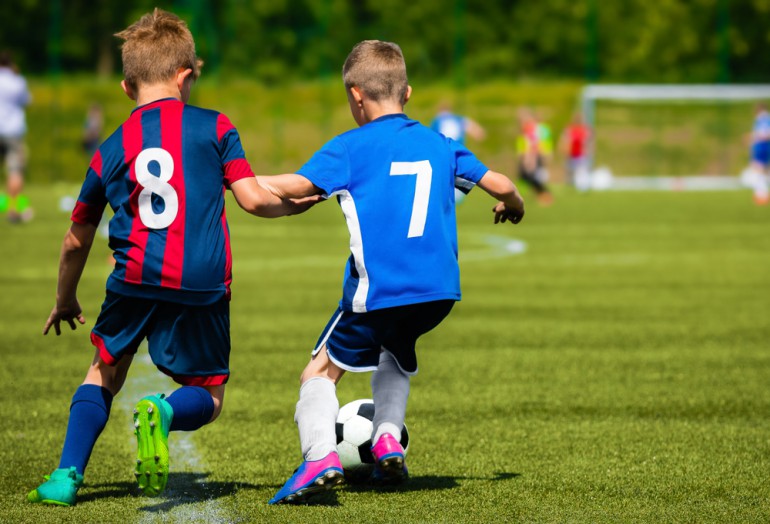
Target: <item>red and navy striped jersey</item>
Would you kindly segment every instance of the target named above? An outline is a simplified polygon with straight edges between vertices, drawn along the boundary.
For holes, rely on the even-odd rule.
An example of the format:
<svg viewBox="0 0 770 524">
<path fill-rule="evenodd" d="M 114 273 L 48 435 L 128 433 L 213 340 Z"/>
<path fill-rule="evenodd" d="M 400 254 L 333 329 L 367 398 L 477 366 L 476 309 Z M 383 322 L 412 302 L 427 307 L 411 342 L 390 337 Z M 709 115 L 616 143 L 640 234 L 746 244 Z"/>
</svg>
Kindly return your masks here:
<svg viewBox="0 0 770 524">
<path fill-rule="evenodd" d="M 254 175 L 246 159 L 237 131 L 224 114 L 185 104 L 177 99 L 164 99 L 136 108 L 127 120 L 99 147 L 92 160 L 71 218 L 76 223 L 98 224 L 107 203 L 115 213 L 109 224 L 109 244 L 114 253 L 115 267 L 107 282 L 107 289 L 120 294 L 190 304 L 209 304 L 229 295 L 232 262 L 228 227 L 225 214 L 225 190 L 236 180 Z"/>
</svg>

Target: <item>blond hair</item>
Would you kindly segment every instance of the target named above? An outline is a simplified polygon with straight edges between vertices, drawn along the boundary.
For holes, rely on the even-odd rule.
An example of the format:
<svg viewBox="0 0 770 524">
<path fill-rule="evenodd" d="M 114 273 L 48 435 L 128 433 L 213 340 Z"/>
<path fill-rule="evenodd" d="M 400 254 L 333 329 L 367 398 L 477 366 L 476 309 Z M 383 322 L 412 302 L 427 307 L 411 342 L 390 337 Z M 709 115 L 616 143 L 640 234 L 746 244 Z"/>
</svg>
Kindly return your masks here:
<svg viewBox="0 0 770 524">
<path fill-rule="evenodd" d="M 408 84 L 405 61 L 400 47 L 394 43 L 375 40 L 365 40 L 355 45 L 343 65 L 343 80 L 347 90 L 354 86 L 374 101 L 385 99 L 395 100 L 403 104 L 408 88 Z"/>
<path fill-rule="evenodd" d="M 161 9 L 155 8 L 153 12 L 144 15 L 136 22 L 114 36 L 124 40 L 122 47 L 122 57 L 124 77 L 126 82 L 131 88 L 136 89 L 143 84 L 152 84 L 166 81 L 174 76 L 179 69 L 192 69 L 193 80 L 198 78 L 202 61 L 196 57 L 194 39 L 185 22 L 177 16 Z"/>
</svg>

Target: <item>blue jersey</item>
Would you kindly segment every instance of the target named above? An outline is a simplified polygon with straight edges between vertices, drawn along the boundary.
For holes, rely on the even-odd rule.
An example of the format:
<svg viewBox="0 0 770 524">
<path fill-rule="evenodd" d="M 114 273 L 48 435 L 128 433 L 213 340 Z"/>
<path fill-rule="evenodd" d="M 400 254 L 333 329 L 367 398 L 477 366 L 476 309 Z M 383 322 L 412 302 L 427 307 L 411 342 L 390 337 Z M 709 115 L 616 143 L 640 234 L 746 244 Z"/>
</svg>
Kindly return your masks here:
<svg viewBox="0 0 770 524">
<path fill-rule="evenodd" d="M 313 156 L 298 172 L 322 190 L 327 197 L 336 196 L 346 219 L 350 235 L 350 255 L 345 271 L 341 309 L 348 311 L 359 312 L 445 299 L 460 300 L 460 292 L 454 192 L 457 178 L 467 188 L 472 187 L 487 172 L 487 168 L 461 144 L 438 134 L 403 114 L 391 114 L 334 138 Z"/>
<path fill-rule="evenodd" d="M 97 150 L 88 169 L 72 218 L 73 222 L 98 224 L 107 203 L 115 213 L 109 224 L 109 243 L 114 252 L 115 267 L 107 282 L 107 289 L 119 294 L 189 304 L 210 304 L 229 294 L 232 262 L 223 191 L 234 181 L 253 175 L 245 156 L 237 132 L 225 115 L 185 104 L 175 99 L 164 99 L 136 108 L 127 120 Z"/>
<path fill-rule="evenodd" d="M 437 115 L 431 123 L 431 129 L 464 145 L 465 139 L 467 122 L 465 118 L 447 111 L 443 111 Z"/>
</svg>

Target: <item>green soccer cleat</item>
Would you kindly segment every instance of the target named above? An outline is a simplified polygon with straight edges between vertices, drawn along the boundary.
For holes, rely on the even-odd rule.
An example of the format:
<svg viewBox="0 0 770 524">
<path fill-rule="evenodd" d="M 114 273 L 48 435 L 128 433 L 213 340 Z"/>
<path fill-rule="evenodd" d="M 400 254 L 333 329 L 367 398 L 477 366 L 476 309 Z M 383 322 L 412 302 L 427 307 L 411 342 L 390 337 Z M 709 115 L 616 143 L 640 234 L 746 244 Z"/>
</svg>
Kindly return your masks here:
<svg viewBox="0 0 770 524">
<path fill-rule="evenodd" d="M 146 496 L 158 496 L 165 488 L 167 483 L 169 470 L 168 436 L 173 414 L 173 410 L 162 394 L 145 397 L 138 402 L 133 414 L 135 428 L 134 432 L 137 439 L 137 457 L 135 469 L 135 475 L 138 485 Z"/>
<path fill-rule="evenodd" d="M 76 468 L 74 467 L 56 469 L 53 473 L 45 476 L 46 482 L 43 483 L 27 495 L 27 500 L 32 503 L 40 503 L 49 505 L 68 506 L 75 506 L 77 492 L 83 483 L 83 475 L 77 473 Z"/>
</svg>

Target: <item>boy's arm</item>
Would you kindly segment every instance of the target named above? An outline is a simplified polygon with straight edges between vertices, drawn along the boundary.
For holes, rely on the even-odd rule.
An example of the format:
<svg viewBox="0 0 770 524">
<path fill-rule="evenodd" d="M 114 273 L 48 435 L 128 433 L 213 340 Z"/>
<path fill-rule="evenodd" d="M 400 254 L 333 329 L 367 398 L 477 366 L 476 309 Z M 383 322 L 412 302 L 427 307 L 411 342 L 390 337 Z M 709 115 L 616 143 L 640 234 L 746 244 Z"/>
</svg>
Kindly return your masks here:
<svg viewBox="0 0 770 524">
<path fill-rule="evenodd" d="M 271 188 L 264 187 L 255 177 L 245 177 L 232 183 L 230 188 L 239 206 L 246 211 L 257 216 L 268 218 L 274 218 L 302 213 L 320 201 L 320 197 L 307 198 L 276 195 Z"/>
<path fill-rule="evenodd" d="M 500 201 L 493 209 L 495 216 L 495 223 L 504 222 L 508 221 L 514 224 L 518 224 L 522 219 L 524 215 L 524 202 L 518 190 L 512 181 L 506 176 L 490 170 L 478 181 L 477 185 L 494 198 Z"/>
<path fill-rule="evenodd" d="M 321 194 L 324 192 L 303 176 L 298 174 L 282 174 L 273 176 L 257 176 L 258 183 L 269 190 L 273 194 L 281 198 L 303 198 Z"/>
<path fill-rule="evenodd" d="M 76 329 L 75 319 L 82 325 L 86 322 L 76 296 L 77 287 L 87 260 L 97 227 L 92 224 L 73 223 L 67 232 L 63 241 L 60 259 L 56 303 L 43 329 L 43 335 L 47 334 L 52 326 L 57 336 L 61 334 L 60 322 L 65 321 L 69 324 L 72 330 Z"/>
</svg>

